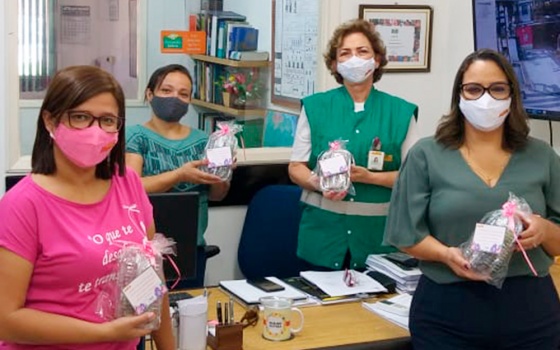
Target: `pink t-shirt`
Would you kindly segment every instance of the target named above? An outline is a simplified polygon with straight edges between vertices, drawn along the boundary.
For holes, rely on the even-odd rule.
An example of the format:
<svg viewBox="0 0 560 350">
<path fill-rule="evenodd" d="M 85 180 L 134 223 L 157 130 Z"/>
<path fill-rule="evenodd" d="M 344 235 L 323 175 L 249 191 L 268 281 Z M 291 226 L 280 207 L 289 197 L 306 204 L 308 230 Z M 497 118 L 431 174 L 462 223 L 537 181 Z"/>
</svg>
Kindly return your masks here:
<svg viewBox="0 0 560 350">
<path fill-rule="evenodd" d="M 152 207 L 137 174 L 128 168 L 124 177 L 114 176 L 108 193 L 100 202 L 92 204 L 77 204 L 53 195 L 37 185 L 29 175 L 24 178 L 0 200 L 0 245 L 32 263 L 34 267 L 26 298 L 25 307 L 51 313 L 63 315 L 97 323 L 106 322 L 95 313 L 99 293 L 115 280 L 114 267 L 124 241 L 141 242 L 153 220 Z M 0 349 L 135 349 L 138 340 L 126 342 L 40 346 L 0 344 Z"/>
</svg>

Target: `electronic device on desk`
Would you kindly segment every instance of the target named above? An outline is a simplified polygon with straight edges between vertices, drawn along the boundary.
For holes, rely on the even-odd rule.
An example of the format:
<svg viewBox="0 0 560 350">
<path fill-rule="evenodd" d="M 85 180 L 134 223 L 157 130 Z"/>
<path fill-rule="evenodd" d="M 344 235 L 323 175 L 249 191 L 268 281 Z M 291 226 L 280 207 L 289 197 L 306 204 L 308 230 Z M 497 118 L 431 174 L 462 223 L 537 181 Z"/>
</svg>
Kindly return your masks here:
<svg viewBox="0 0 560 350">
<path fill-rule="evenodd" d="M 260 289 L 265 292 L 275 292 L 285 290 L 285 287 L 282 286 L 268 279 L 264 278 L 256 278 L 252 279 L 247 279 L 247 283 L 251 285 Z"/>
<path fill-rule="evenodd" d="M 418 267 L 419 261 L 415 258 L 405 253 L 399 252 L 393 252 L 395 253 L 390 253 L 384 256 L 385 258 L 386 259 L 396 264 L 400 267 L 406 270 L 408 269 L 409 270 Z"/>
</svg>

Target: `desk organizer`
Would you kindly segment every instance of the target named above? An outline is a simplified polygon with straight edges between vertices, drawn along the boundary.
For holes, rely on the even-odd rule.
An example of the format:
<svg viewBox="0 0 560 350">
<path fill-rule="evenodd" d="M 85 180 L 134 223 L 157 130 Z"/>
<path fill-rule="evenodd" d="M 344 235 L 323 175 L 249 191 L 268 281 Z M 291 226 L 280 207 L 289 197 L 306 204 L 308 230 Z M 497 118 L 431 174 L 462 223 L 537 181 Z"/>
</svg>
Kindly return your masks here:
<svg viewBox="0 0 560 350">
<path fill-rule="evenodd" d="M 209 333 L 207 337 L 207 342 L 210 347 L 214 350 L 242 350 L 243 340 L 243 325 L 240 323 L 236 323 L 234 324 L 224 324 L 215 326 L 215 336 Z"/>
</svg>

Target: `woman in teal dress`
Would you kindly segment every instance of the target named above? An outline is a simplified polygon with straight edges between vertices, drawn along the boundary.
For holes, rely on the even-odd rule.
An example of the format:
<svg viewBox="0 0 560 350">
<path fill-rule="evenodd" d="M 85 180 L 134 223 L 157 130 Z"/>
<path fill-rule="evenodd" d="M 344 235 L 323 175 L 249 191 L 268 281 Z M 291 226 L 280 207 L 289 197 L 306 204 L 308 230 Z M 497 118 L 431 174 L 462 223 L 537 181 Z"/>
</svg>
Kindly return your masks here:
<svg viewBox="0 0 560 350">
<path fill-rule="evenodd" d="M 440 122 L 435 136 L 421 140 L 411 149 L 394 188 L 384 241 L 420 259 L 420 268 L 423 273 L 413 297 L 409 324 L 414 349 L 478 349 L 558 349 L 560 345 L 560 301 L 549 272 L 554 257 L 560 253 L 560 159 L 551 147 L 544 142 L 530 137 L 527 116 L 522 105 L 519 85 L 512 67 L 503 56 L 493 50 L 480 50 L 467 56 L 457 72 L 453 87 L 451 110 Z M 501 290 L 483 281 L 484 277 L 474 272 L 458 247 L 470 238 L 478 221 L 488 212 L 499 209 L 508 200 L 509 192 L 526 199 L 534 214 L 524 218 L 524 229 L 519 239 L 538 275 L 534 276 L 521 252 L 514 252 Z"/>
<path fill-rule="evenodd" d="M 199 130 L 180 123 L 180 119 L 187 113 L 192 92 L 192 77 L 184 65 L 172 64 L 157 69 L 150 78 L 145 91 L 145 100 L 150 104 L 152 111 L 151 119 L 144 124 L 126 127 L 126 163 L 139 173 L 147 193 L 195 191 L 200 193 L 197 272 L 196 281 L 192 286 L 202 286 L 204 282 L 204 274 L 206 261 L 204 233 L 208 224 L 208 200 L 218 201 L 224 198 L 229 189 L 229 182 L 223 181 L 217 176 L 202 171 L 198 168 L 204 164 L 203 153 L 208 139 L 207 134 Z M 185 283 L 180 283 L 178 287 L 186 287 Z"/>
</svg>

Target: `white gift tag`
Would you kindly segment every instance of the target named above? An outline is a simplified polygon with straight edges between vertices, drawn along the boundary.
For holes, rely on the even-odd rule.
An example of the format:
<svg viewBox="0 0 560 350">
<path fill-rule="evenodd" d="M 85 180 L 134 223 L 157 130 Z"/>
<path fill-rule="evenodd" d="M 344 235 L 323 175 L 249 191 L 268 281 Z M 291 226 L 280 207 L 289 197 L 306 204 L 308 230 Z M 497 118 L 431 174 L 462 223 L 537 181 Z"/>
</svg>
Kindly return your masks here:
<svg viewBox="0 0 560 350">
<path fill-rule="evenodd" d="M 219 148 L 207 149 L 206 153 L 208 161 L 208 168 L 214 168 L 224 166 L 228 166 L 232 165 L 232 153 L 230 147 L 221 147 Z"/>
<path fill-rule="evenodd" d="M 348 171 L 348 165 L 344 157 L 338 154 L 337 156 L 319 161 L 321 172 L 324 176 L 330 176 L 342 173 Z"/>
<path fill-rule="evenodd" d="M 505 237 L 506 227 L 489 225 L 477 223 L 473 237 L 472 244 L 472 249 L 476 251 L 482 251 L 489 252 L 497 254 L 501 251 Z"/>
<path fill-rule="evenodd" d="M 123 292 L 134 309 L 137 314 L 141 314 L 154 302 L 158 299 L 163 297 L 163 295 L 167 292 L 167 288 L 165 284 L 157 274 L 153 267 L 150 266 L 129 284 L 123 288 Z"/>
<path fill-rule="evenodd" d="M 385 153 L 380 151 L 370 151 L 368 155 L 368 164 L 367 169 L 372 170 L 382 171 L 384 162 Z"/>
</svg>

